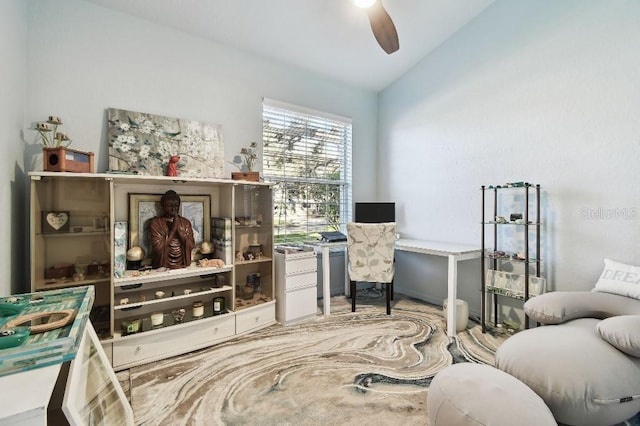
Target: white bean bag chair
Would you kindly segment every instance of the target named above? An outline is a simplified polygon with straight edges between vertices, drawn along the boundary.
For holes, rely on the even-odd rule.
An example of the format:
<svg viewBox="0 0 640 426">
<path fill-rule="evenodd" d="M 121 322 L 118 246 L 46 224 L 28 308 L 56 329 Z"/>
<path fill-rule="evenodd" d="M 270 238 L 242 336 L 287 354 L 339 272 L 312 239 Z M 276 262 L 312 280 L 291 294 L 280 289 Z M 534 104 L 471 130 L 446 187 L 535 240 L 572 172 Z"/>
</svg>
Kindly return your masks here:
<svg viewBox="0 0 640 426">
<path fill-rule="evenodd" d="M 542 398 L 553 414 L 558 423 L 578 426 L 598 426 L 611 425 L 624 421 L 640 411 L 640 328 L 640 300 L 610 293 L 583 292 L 553 292 L 532 298 L 525 303 L 525 311 L 530 318 L 547 325 L 522 331 L 507 339 L 498 349 L 496 355 L 496 367 L 520 380 Z"/>
<path fill-rule="evenodd" d="M 471 363 L 453 364 L 442 370 L 435 376 L 430 385 L 427 400 L 429 426 L 548 426 L 556 426 L 553 416 L 540 397 L 519 380 L 491 366 Z"/>
</svg>

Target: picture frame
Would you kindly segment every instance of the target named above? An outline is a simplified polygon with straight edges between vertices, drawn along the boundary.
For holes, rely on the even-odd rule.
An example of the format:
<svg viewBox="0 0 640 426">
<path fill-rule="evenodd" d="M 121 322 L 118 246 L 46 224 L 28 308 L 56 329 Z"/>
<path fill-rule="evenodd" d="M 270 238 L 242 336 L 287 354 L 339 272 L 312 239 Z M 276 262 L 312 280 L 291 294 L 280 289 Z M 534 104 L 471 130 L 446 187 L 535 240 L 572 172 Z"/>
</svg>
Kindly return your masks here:
<svg viewBox="0 0 640 426">
<path fill-rule="evenodd" d="M 162 209 L 160 203 L 161 198 L 163 194 L 151 194 L 129 193 L 129 248 L 136 246 L 142 247 L 145 253 L 145 258 L 151 258 L 151 252 L 150 245 L 148 241 L 148 226 L 150 219 L 162 215 Z M 190 220 L 193 229 L 195 246 L 196 248 L 204 241 L 210 241 L 210 219 L 211 203 L 209 195 L 180 195 L 180 215 Z"/>
<path fill-rule="evenodd" d="M 108 218 L 107 216 L 97 216 L 93 218 L 93 225 L 94 231 L 98 231 L 98 232 L 107 230 Z"/>
</svg>

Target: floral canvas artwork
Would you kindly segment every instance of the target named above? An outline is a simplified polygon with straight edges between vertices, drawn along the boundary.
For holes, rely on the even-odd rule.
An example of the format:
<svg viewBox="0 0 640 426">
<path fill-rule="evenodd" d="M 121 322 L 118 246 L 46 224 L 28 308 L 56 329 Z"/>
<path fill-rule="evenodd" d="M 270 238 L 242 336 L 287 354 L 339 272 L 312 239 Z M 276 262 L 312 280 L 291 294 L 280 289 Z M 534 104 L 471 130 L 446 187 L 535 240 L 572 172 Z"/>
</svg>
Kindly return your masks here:
<svg viewBox="0 0 640 426">
<path fill-rule="evenodd" d="M 224 147 L 222 135 L 222 129 L 220 125 L 111 108 L 108 111 L 109 171 L 113 172 L 134 173 L 145 175 L 166 175 L 170 163 L 173 170 L 177 169 L 177 176 L 207 178 L 224 177 Z"/>
</svg>

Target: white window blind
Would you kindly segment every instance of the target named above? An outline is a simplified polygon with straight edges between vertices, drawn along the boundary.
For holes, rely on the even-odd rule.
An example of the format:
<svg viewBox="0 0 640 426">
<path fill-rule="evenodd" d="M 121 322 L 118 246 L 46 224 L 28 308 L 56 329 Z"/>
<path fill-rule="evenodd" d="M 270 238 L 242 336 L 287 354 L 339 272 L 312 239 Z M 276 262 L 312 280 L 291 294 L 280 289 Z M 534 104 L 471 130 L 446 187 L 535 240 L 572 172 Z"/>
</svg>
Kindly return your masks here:
<svg viewBox="0 0 640 426">
<path fill-rule="evenodd" d="M 352 129 L 351 119 L 272 100 L 263 99 L 263 174 L 265 181 L 274 182 L 274 234 L 276 243 L 287 242 L 298 242 L 317 239 L 322 231 L 345 231 L 346 223 L 351 216 L 352 193 L 352 163 L 351 159 Z"/>
</svg>

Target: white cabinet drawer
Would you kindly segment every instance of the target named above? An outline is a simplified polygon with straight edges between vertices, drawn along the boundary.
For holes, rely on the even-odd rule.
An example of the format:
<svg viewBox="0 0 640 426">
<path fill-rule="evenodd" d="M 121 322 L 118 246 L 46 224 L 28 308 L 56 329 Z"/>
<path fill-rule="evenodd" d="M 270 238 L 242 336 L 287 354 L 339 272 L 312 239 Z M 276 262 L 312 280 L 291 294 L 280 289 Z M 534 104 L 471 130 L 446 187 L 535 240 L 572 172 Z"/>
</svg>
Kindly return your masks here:
<svg viewBox="0 0 640 426">
<path fill-rule="evenodd" d="M 254 329 L 270 324 L 275 323 L 275 302 L 269 302 L 271 303 L 261 305 L 243 310 L 236 313 L 236 333 L 239 334 Z"/>
<path fill-rule="evenodd" d="M 317 286 L 317 272 L 311 272 L 303 273 L 286 277 L 285 282 L 285 291 L 289 291 L 306 287 L 314 286 L 313 287 Z"/>
<path fill-rule="evenodd" d="M 314 256 L 295 259 L 291 259 L 287 258 L 285 264 L 285 275 L 292 275 L 307 272 L 317 272 L 317 260 L 314 254 Z"/>
<path fill-rule="evenodd" d="M 230 313 L 219 316 L 195 321 L 183 325 L 165 328 L 160 330 L 128 337 L 113 342 L 113 365 L 114 369 L 130 366 L 165 358 L 208 346 L 219 340 L 233 336 L 235 332 L 235 313 Z"/>
<path fill-rule="evenodd" d="M 316 287 L 307 288 L 286 293 L 285 316 L 284 321 L 279 322 L 286 323 L 311 316 L 315 316 L 317 313 L 317 291 Z"/>
</svg>

